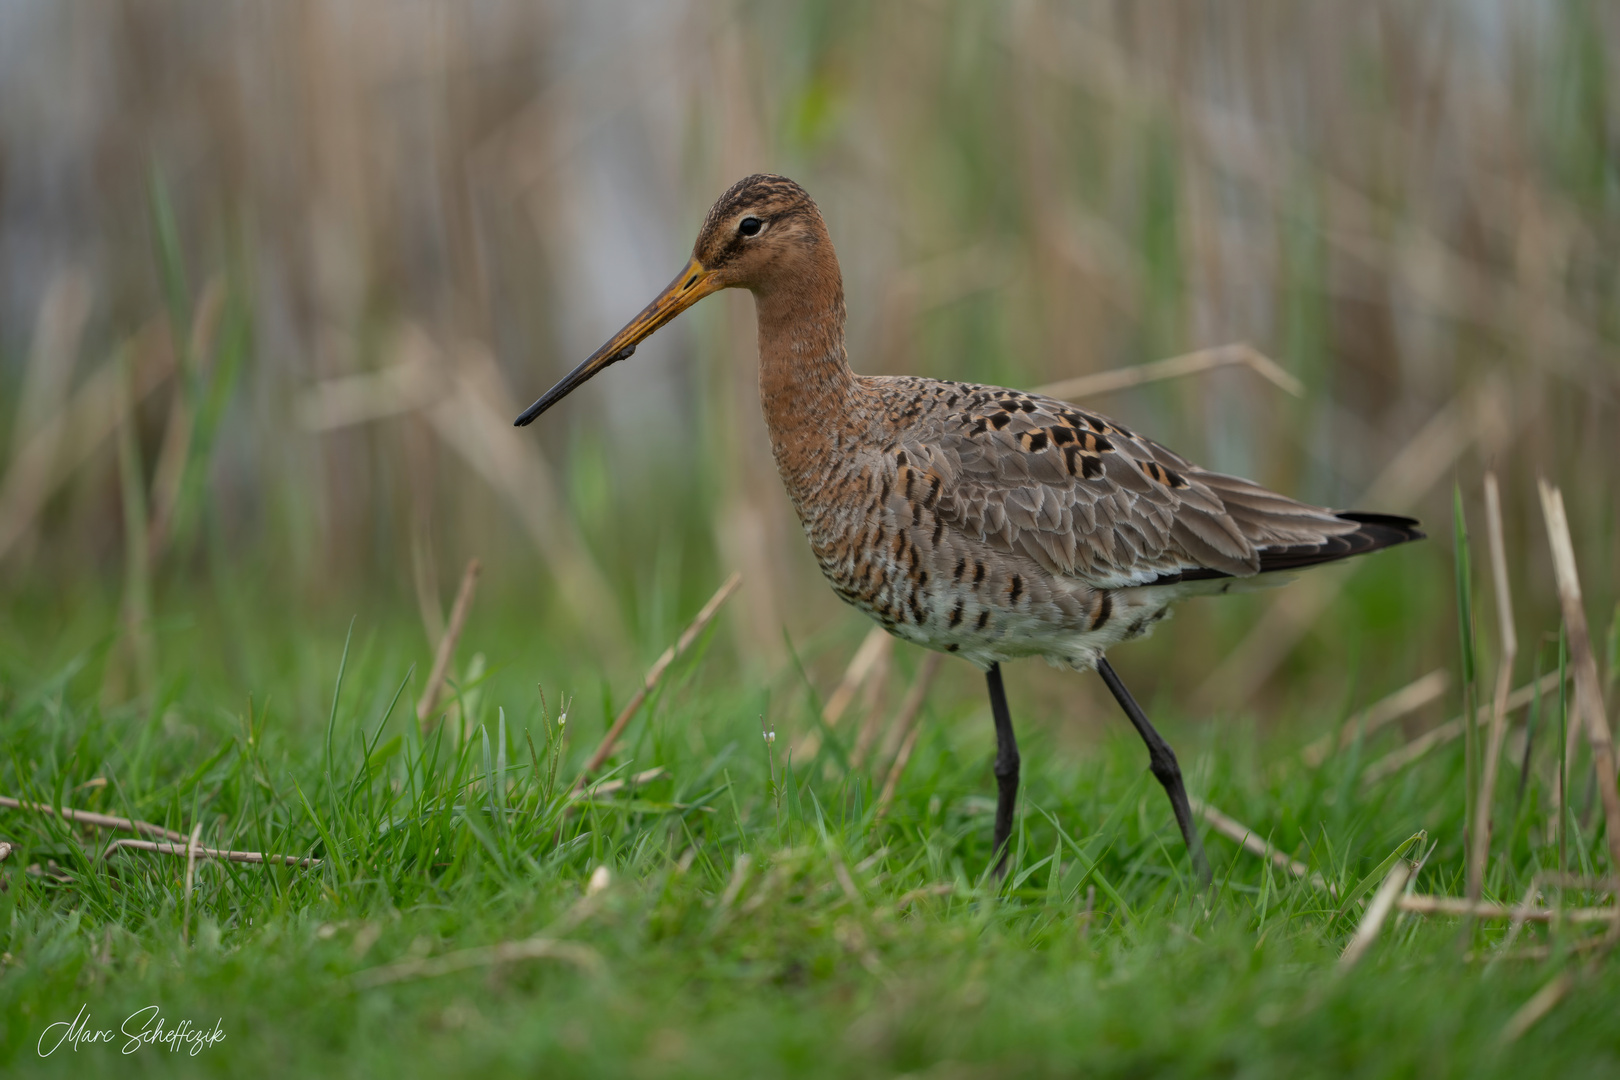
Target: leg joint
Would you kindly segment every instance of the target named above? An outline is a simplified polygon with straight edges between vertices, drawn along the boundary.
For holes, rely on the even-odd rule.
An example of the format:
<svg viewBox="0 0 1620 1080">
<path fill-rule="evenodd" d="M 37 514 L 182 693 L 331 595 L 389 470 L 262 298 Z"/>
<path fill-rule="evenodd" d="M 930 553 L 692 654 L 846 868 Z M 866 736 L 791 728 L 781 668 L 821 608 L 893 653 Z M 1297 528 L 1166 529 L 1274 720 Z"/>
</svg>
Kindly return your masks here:
<svg viewBox="0 0 1620 1080">
<path fill-rule="evenodd" d="M 1180 780 L 1181 774 L 1176 756 L 1169 748 L 1165 747 L 1162 754 L 1158 752 L 1150 753 L 1150 770 L 1159 781 L 1166 784 Z"/>
</svg>

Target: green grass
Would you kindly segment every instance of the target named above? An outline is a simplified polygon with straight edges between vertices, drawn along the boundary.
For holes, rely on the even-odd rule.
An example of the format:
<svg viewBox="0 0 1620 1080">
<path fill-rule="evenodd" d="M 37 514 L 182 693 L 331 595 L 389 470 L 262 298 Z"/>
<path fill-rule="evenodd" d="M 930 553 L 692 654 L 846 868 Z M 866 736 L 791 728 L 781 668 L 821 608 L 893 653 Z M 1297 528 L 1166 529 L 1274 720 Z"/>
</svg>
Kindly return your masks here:
<svg viewBox="0 0 1620 1080">
<path fill-rule="evenodd" d="M 121 364 L 153 364 L 169 339 L 177 377 L 129 411 L 65 431 L 53 480 L 0 566 L 0 793 L 162 822 L 210 844 L 320 856 L 318 870 L 202 863 L 189 893 L 182 859 L 104 849 L 111 836 L 1 809 L 0 1074 L 887 1075 L 1575 1076 L 1620 1074 L 1616 965 L 1570 954 L 1593 930 L 1526 928 L 1509 956 L 1502 924 L 1398 916 L 1353 971 L 1337 962 L 1394 857 L 1423 857 L 1416 889 L 1460 896 L 1475 744 L 1461 739 L 1371 788 L 1363 774 L 1403 733 L 1378 731 L 1311 771 L 1295 752 L 1360 706 L 1447 662 L 1450 716 L 1491 685 L 1498 645 L 1488 589 L 1473 603 L 1463 528 L 1448 546 L 1443 479 L 1455 478 L 1479 546 L 1478 469 L 1500 468 L 1525 675 L 1566 668 L 1534 479 L 1563 485 L 1612 706 L 1620 655 L 1611 375 L 1617 327 L 1614 24 L 1586 2 L 1481 22 L 1439 5 L 1321 5 L 1308 18 L 1257 5 L 1118 6 L 800 3 L 699 6 L 654 39 L 509 5 L 440 21 L 432 48 L 352 49 L 373 27 L 290 5 L 198 21 L 187 5 L 21 28 L 40 71 L 76 77 L 68 43 L 93 40 L 110 79 L 84 81 L 0 118 L 7 215 L 29 269 L 0 280 L 0 516 L 10 513 L 31 385 L 53 371 L 75 395 Z M 653 274 L 733 175 L 738 146 L 814 190 L 844 259 L 854 367 L 1027 386 L 1248 339 L 1309 386 L 1297 403 L 1235 371 L 1108 396 L 1095 404 L 1204 463 L 1328 505 L 1359 497 L 1449 403 L 1464 408 L 1472 442 L 1403 507 L 1375 487 L 1358 509 L 1415 512 L 1433 540 L 1326 574 L 1357 575 L 1236 716 L 1193 714 L 1198 689 L 1281 596 L 1263 592 L 1198 606 L 1113 658 L 1182 757 L 1191 789 L 1333 882 L 1337 900 L 1206 834 L 1219 888 L 1200 897 L 1145 753 L 1091 677 L 1014 666 L 1006 673 L 1026 771 L 1012 877 L 989 878 L 993 739 L 981 678 L 950 662 L 923 710 L 923 736 L 885 820 L 872 811 L 883 773 L 845 767 L 852 715 L 813 761 L 783 761 L 866 628 L 824 590 L 761 454 L 745 298 L 695 310 L 647 393 L 669 429 L 602 409 L 600 391 L 638 393 L 630 365 L 524 435 L 539 453 L 519 484 L 494 484 L 466 448 L 480 420 L 449 434 L 413 414 L 316 434 L 298 404 L 336 379 L 388 370 L 418 330 L 450 357 L 495 356 L 520 407 L 646 298 L 612 296 L 588 319 L 578 311 L 582 242 Z M 1585 751 L 1570 763 L 1572 812 L 1549 821 L 1570 706 L 1562 692 L 1538 699 L 1527 783 L 1511 740 L 1497 791 L 1486 898 L 1516 902 L 1542 870 L 1611 870 Z M 664 768 L 643 790 L 565 805 L 564 790 L 651 662 L 731 568 L 768 566 L 799 664 L 738 633 L 744 600 L 667 677 L 622 741 L 613 774 Z M 486 576 L 458 661 L 470 738 L 422 742 L 412 709 L 430 661 L 409 597 L 417 563 L 448 575 L 476 552 Z M 624 629 L 594 634 L 519 521 L 545 461 Z M 85 1008 L 103 1029 L 148 1006 L 227 1034 L 197 1056 L 98 1045 L 38 1058 L 40 1033 Z M 577 951 L 360 989 L 356 974 L 542 933 Z M 1498 1043 L 1509 1017 L 1565 973 L 1571 991 L 1516 1043 Z M 83 264 L 93 299 L 82 335 L 48 298 Z M 607 193 L 661 192 L 610 229 L 589 228 L 608 180 Z M 95 183 L 61 184 L 53 161 L 94 163 Z M 737 530 L 759 526 L 758 561 L 739 558 Z M 918 658 L 899 647 L 891 709 Z M 772 781 L 760 719 L 782 733 Z M 1502 409 L 1469 405 L 1498 379 Z"/>
<path fill-rule="evenodd" d="M 987 875 L 993 791 L 989 713 L 973 679 L 942 681 L 924 713 L 925 732 L 886 820 L 874 819 L 876 777 L 842 768 L 849 721 L 813 761 L 777 762 L 773 788 L 759 721 L 803 731 L 811 698 L 791 681 L 769 686 L 737 670 L 725 649 L 700 647 L 676 665 L 622 742 L 618 772 L 664 766 L 667 775 L 634 792 L 568 805 L 565 787 L 634 683 L 552 665 L 531 621 L 487 620 L 475 628 L 491 674 L 458 695 L 478 724 L 464 744 L 416 734 L 412 703 L 427 661 L 417 628 L 395 611 L 364 607 L 348 630 L 262 599 L 257 635 L 246 643 L 211 625 L 208 605 L 157 630 L 166 667 L 154 707 L 98 705 L 108 665 L 122 663 L 111 617 L 91 603 L 66 627 L 19 603 L 0 625 L 0 791 L 202 831 L 204 844 L 321 856 L 318 870 L 202 862 L 188 902 L 183 859 L 127 851 L 98 860 L 109 836 L 38 815 L 0 810 L 0 835 L 16 843 L 0 899 L 0 1069 L 8 1074 L 457 1075 L 815 1076 L 963 1075 L 1432 1076 L 1613 1075 L 1620 1058 L 1613 1013 L 1620 977 L 1612 963 L 1588 970 L 1566 948 L 1590 931 L 1527 929 L 1514 947 L 1551 943 L 1549 960 L 1503 959 L 1504 925 L 1408 916 L 1392 920 L 1362 964 L 1341 975 L 1336 962 L 1393 852 L 1424 854 L 1419 891 L 1463 892 L 1463 747 L 1454 744 L 1368 792 L 1357 773 L 1383 744 L 1354 747 L 1316 772 L 1239 724 L 1165 725 L 1197 792 L 1320 871 L 1345 900 L 1336 901 L 1206 833 L 1219 887 L 1209 899 L 1196 892 L 1166 802 L 1127 728 L 1082 753 L 1058 747 L 1059 716 L 1019 715 L 1026 775 L 1013 873 L 1000 884 Z M 1487 897 L 1516 902 L 1533 874 L 1558 862 L 1537 774 L 1518 803 L 1516 769 L 1504 768 Z M 36 1056 L 44 1027 L 89 1007 L 92 1027 L 117 1029 L 136 1010 L 155 1003 L 169 1023 L 219 1024 L 227 1038 L 192 1058 L 151 1047 L 124 1057 L 123 1040 Z M 532 959 L 356 990 L 358 971 L 549 932 L 598 959 Z M 1515 1045 L 1497 1043 L 1507 1018 L 1561 970 L 1577 974 L 1572 992 Z M 1604 865 L 1602 840 L 1572 816 L 1568 840 L 1572 869 Z M 1302 737 L 1331 727 L 1334 716 L 1296 717 Z M 53 862 L 71 883 L 23 872 Z M 570 708 L 560 743 L 554 710 L 566 695 Z M 583 899 L 599 866 L 611 884 Z"/>
</svg>

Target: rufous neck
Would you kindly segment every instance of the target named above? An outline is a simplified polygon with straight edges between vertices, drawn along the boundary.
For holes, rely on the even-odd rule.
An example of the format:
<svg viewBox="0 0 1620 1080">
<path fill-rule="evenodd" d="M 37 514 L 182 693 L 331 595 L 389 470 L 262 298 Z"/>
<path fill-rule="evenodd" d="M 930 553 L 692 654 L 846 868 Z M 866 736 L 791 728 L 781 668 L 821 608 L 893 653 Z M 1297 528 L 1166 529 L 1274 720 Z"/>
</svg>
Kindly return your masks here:
<svg viewBox="0 0 1620 1080">
<path fill-rule="evenodd" d="M 846 413 L 855 380 L 847 362 L 844 336 L 845 310 L 841 279 L 829 242 L 808 257 L 806 271 L 754 289 L 759 335 L 761 403 L 774 441 L 815 430 L 824 430 Z"/>
</svg>

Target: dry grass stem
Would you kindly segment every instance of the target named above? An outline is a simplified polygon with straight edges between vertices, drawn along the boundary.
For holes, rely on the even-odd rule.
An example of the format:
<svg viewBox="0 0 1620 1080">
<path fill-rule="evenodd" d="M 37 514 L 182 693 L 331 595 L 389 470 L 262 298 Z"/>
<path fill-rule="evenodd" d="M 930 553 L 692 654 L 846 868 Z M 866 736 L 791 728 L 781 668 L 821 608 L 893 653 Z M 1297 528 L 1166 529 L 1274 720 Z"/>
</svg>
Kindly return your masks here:
<svg viewBox="0 0 1620 1080">
<path fill-rule="evenodd" d="M 893 637 L 880 627 L 874 626 L 868 633 L 848 666 L 840 683 L 828 700 L 823 712 L 822 721 L 831 727 L 836 725 L 859 689 L 873 672 L 886 654 L 892 649 Z"/>
<path fill-rule="evenodd" d="M 895 639 L 880 627 L 873 625 L 849 663 L 840 682 L 828 699 L 822 711 L 821 720 L 828 728 L 835 727 L 859 690 L 887 660 Z M 796 742 L 793 748 L 794 755 L 801 759 L 812 758 L 821 746 L 820 730 L 811 730 Z"/>
<path fill-rule="evenodd" d="M 1544 1017 L 1565 997 L 1573 985 L 1573 975 L 1567 970 L 1554 977 L 1514 1013 L 1502 1030 L 1499 1040 L 1505 1044 L 1515 1042 Z"/>
<path fill-rule="evenodd" d="M 24 379 L 17 395 L 13 429 L 11 433 L 11 458 L 15 459 L 39 431 L 44 421 L 60 412 L 67 398 L 85 324 L 90 313 L 93 296 L 91 280 L 82 267 L 72 267 L 56 273 L 44 291 L 34 329 Z"/>
<path fill-rule="evenodd" d="M 420 617 L 429 647 L 436 652 L 444 636 L 446 627 L 434 554 L 430 516 L 426 501 L 413 487 L 413 519 L 410 550 L 412 567 L 412 582 Z"/>
<path fill-rule="evenodd" d="M 195 421 L 183 378 L 176 381 L 164 436 L 152 479 L 152 513 L 148 528 L 148 547 L 151 559 L 157 561 L 168 541 L 178 503 L 192 446 Z M 186 355 L 194 376 L 206 373 L 213 356 L 212 344 L 225 300 L 224 280 L 216 273 L 206 284 L 195 308 Z"/>
<path fill-rule="evenodd" d="M 1228 366 L 1239 365 L 1247 367 L 1294 397 L 1304 397 L 1304 385 L 1274 361 L 1247 343 L 1239 342 L 1208 348 L 1161 360 L 1048 383 L 1035 388 L 1034 393 L 1061 399 L 1074 400 L 1111 393 L 1154 382 L 1189 376 Z"/>
<path fill-rule="evenodd" d="M 746 883 L 751 866 L 751 856 L 746 853 L 738 854 L 734 863 L 733 870 L 726 887 L 718 902 L 716 909 L 716 917 L 722 917 L 736 901 Z"/>
<path fill-rule="evenodd" d="M 1345 574 L 1325 574 L 1298 581 L 1273 604 L 1198 690 L 1195 698 L 1207 704 L 1250 699 L 1310 627 L 1321 616 L 1348 579 Z M 1456 399 L 1442 408 L 1396 453 L 1353 505 L 1375 504 L 1387 512 L 1404 512 L 1448 474 L 1455 463 L 1474 441 L 1475 418 L 1487 412 L 1496 412 L 1500 389 L 1490 385 L 1466 399 Z"/>
<path fill-rule="evenodd" d="M 1320 156 L 1308 156 L 1247 113 L 1178 87 L 1135 59 L 1119 43 L 1075 21 L 1064 24 L 1049 23 L 1040 34 L 1028 34 L 1022 52 L 1055 79 L 1084 86 L 1134 117 L 1159 114 L 1179 116 L 1190 145 L 1212 170 L 1250 183 L 1273 199 L 1285 199 L 1284 179 L 1305 168 L 1317 176 L 1334 219 L 1348 226 L 1323 230 L 1328 243 L 1383 274 L 1394 275 L 1402 290 L 1449 317 L 1498 328 L 1511 338 L 1523 332 L 1517 321 L 1529 317 L 1553 340 L 1541 355 L 1550 368 L 1571 379 L 1591 378 L 1590 367 L 1565 360 L 1565 351 L 1595 355 L 1603 348 L 1600 336 L 1548 290 L 1531 290 L 1461 254 L 1439 234 L 1412 219 L 1402 233 L 1401 250 L 1382 240 L 1387 209 L 1363 193 L 1356 184 L 1324 170 Z"/>
<path fill-rule="evenodd" d="M 190 926 L 198 844 L 203 825 L 200 821 L 195 825 L 186 845 L 186 867 L 184 893 L 184 909 L 182 925 L 182 946 L 189 944 L 189 930 Z"/>
<path fill-rule="evenodd" d="M 1460 737 L 1464 732 L 1465 719 L 1459 715 L 1415 738 L 1404 746 L 1374 761 L 1362 774 L 1362 784 L 1369 786 L 1382 780 L 1411 764 L 1436 748 Z M 1519 688 L 1507 696 L 1503 715 L 1508 715 L 1530 704 L 1538 694 L 1547 694 L 1559 686 L 1559 674 L 1553 671 L 1536 682 Z M 1481 706 L 1476 709 L 1475 726 L 1483 726 L 1491 720 L 1493 706 Z"/>
<path fill-rule="evenodd" d="M 1193 811 L 1207 821 L 1214 830 L 1232 840 L 1251 853 L 1270 862 L 1282 870 L 1331 895 L 1337 896 L 1337 890 L 1318 873 L 1314 873 L 1304 864 L 1285 855 L 1246 826 L 1227 816 L 1200 799 L 1190 796 L 1189 801 Z"/>
<path fill-rule="evenodd" d="M 598 865 L 593 871 L 581 896 L 565 911 L 533 937 L 557 940 L 572 932 L 595 915 L 605 903 L 611 883 L 611 872 L 604 866 Z"/>
<path fill-rule="evenodd" d="M 1491 836 L 1493 799 L 1506 725 L 1508 702 L 1517 647 L 1498 486 L 1494 472 L 1487 472 L 1484 480 L 1487 526 L 1501 640 L 1501 649 L 1491 708 L 1491 723 L 1482 770 L 1474 823 L 1474 834 L 1468 860 L 1467 893 L 1470 900 L 1478 900 L 1482 892 Z"/>
<path fill-rule="evenodd" d="M 890 643 L 883 652 L 873 672 L 866 681 L 862 694 L 862 720 L 850 756 L 851 767 L 860 768 L 877 745 L 884 730 L 885 713 L 883 707 L 889 679 L 893 669 L 893 639 L 885 633 Z"/>
<path fill-rule="evenodd" d="M 1334 751 L 1347 749 L 1359 737 L 1365 737 L 1441 698 L 1449 686 L 1450 674 L 1446 669 L 1436 669 L 1366 708 L 1346 721 L 1336 739 L 1332 734 L 1322 736 L 1306 746 L 1301 752 L 1302 759 L 1311 767 L 1319 767 Z"/>
<path fill-rule="evenodd" d="M 58 814 L 66 820 L 95 827 L 128 831 L 161 838 L 184 844 L 189 836 L 152 823 L 64 807 L 59 810 L 48 804 L 27 802 L 5 796 L 0 796 L 0 807 L 54 815 Z"/>
<path fill-rule="evenodd" d="M 186 857 L 188 861 L 188 878 L 191 872 L 190 865 L 197 857 L 235 862 L 259 864 L 267 863 L 312 868 L 321 865 L 322 859 L 251 851 L 216 849 L 195 845 L 189 837 L 177 842 L 152 841 L 122 838 L 111 842 L 102 853 L 102 858 L 106 860 L 115 850 L 126 849 Z"/>
<path fill-rule="evenodd" d="M 901 895 L 894 905 L 897 911 L 903 910 L 908 907 L 925 898 L 950 896 L 955 890 L 955 885 L 948 883 L 941 883 L 915 888 Z"/>
<path fill-rule="evenodd" d="M 657 779 L 665 774 L 664 767 L 658 766 L 644 771 L 626 779 L 617 779 L 605 781 L 597 784 L 576 788 L 572 793 L 573 797 L 596 796 L 612 794 L 629 787 L 638 787 Z"/>
<path fill-rule="evenodd" d="M 0 560 L 6 556 L 29 529 L 52 494 L 118 430 L 121 415 L 122 376 L 118 357 L 125 351 L 121 347 L 97 371 L 83 381 L 67 403 L 56 414 L 39 423 L 31 439 L 12 457 L 0 487 Z M 134 360 L 132 397 L 137 404 L 164 383 L 174 370 L 174 358 L 164 326 L 155 320 L 135 335 L 126 348 Z"/>
<path fill-rule="evenodd" d="M 418 722 L 424 731 L 431 730 L 427 720 L 435 712 L 457 643 L 464 629 L 481 569 L 479 559 L 471 558 L 464 571 L 452 609 L 448 627 L 438 644 L 432 669 L 417 707 Z"/>
<path fill-rule="evenodd" d="M 600 768 L 611 754 L 621 734 L 650 693 L 657 685 L 670 665 L 684 653 L 709 624 L 740 583 L 741 574 L 734 572 L 723 583 L 682 633 L 675 644 L 665 650 L 647 672 L 642 685 L 618 715 L 596 750 L 587 762 L 575 787 L 577 791 L 587 784 L 589 776 Z"/>
<path fill-rule="evenodd" d="M 621 620 L 615 596 L 558 490 L 553 469 L 534 439 L 511 425 L 519 409 L 489 349 L 480 343 L 465 342 L 455 352 L 454 374 L 456 390 L 452 398 L 424 411 L 433 430 L 497 491 L 546 559 L 560 597 L 595 648 L 608 657 L 622 657 L 630 637 Z"/>
<path fill-rule="evenodd" d="M 53 466 L 60 439 L 66 434 L 61 427 L 46 422 L 61 413 L 69 392 L 83 331 L 93 299 L 90 281 L 84 270 L 76 267 L 57 273 L 46 289 L 35 326 L 26 372 L 13 412 L 9 462 L 21 462 L 37 437 L 42 436 L 31 461 L 32 475 L 17 473 L 16 480 L 23 488 L 36 490 Z M 27 540 L 32 541 L 31 521 L 23 523 Z M 12 477 L 8 475 L 6 488 L 12 487 Z"/>
<path fill-rule="evenodd" d="M 1612 741 L 1605 713 L 1601 683 L 1589 635 L 1582 599 L 1581 588 L 1561 492 L 1540 479 L 1538 485 L 1551 548 L 1574 678 L 1576 706 L 1583 720 L 1583 725 L 1591 749 L 1605 816 L 1606 840 L 1609 848 L 1611 872 L 1620 873 L 1620 792 L 1616 788 L 1616 772 Z"/>
<path fill-rule="evenodd" d="M 1536 888 L 1549 887 L 1580 890 L 1609 895 L 1613 895 L 1620 882 L 1616 878 L 1607 876 L 1589 876 L 1551 871 L 1541 871 L 1532 876 L 1532 886 Z"/>
<path fill-rule="evenodd" d="M 1557 947 L 1543 945 L 1516 949 L 1504 948 L 1490 952 L 1471 951 L 1464 954 L 1464 961 L 1471 962 L 1480 960 L 1497 961 L 1520 961 L 1543 962 L 1551 958 L 1556 952 L 1560 955 L 1578 955 L 1596 951 L 1605 952 L 1614 944 L 1609 932 Z"/>
<path fill-rule="evenodd" d="M 1526 919 L 1522 917 L 1515 917 L 1510 920 L 1509 929 L 1498 950 L 1503 954 L 1507 954 L 1527 923 Z M 1539 892 L 1539 884 L 1536 879 L 1540 875 L 1533 875 L 1531 882 L 1527 884 L 1518 906 L 1521 911 L 1530 910 L 1533 902 Z"/>
<path fill-rule="evenodd" d="M 1403 860 L 1398 860 L 1376 892 L 1365 913 L 1352 939 L 1341 954 L 1339 965 L 1340 971 L 1347 971 L 1355 965 L 1377 939 L 1383 924 L 1394 907 L 1412 872 L 1410 864 Z"/>
<path fill-rule="evenodd" d="M 913 683 L 896 716 L 892 730 L 901 740 L 879 798 L 875 816 L 878 821 L 884 817 L 893 799 L 898 782 L 908 763 L 921 729 L 917 719 L 929 688 L 940 666 L 942 654 L 930 651 L 926 656 Z"/>
<path fill-rule="evenodd" d="M 1400 897 L 1396 906 L 1406 912 L 1476 918 L 1545 923 L 1614 923 L 1620 920 L 1620 908 L 1610 907 L 1551 908 L 1522 905 L 1506 905 L 1455 897 L 1415 894 Z"/>
<path fill-rule="evenodd" d="M 137 688 L 142 699 L 149 700 L 157 685 L 157 651 L 152 625 L 152 568 L 148 543 L 148 510 L 140 449 L 133 366 L 127 354 L 122 351 L 114 361 L 119 374 L 117 456 L 120 498 L 123 514 L 123 543 L 125 551 L 125 585 L 121 616 L 124 636 L 122 642 L 134 667 Z M 104 696 L 123 690 L 118 666 L 112 663 L 104 676 Z"/>
<path fill-rule="evenodd" d="M 403 981 L 436 977 L 468 969 L 531 959 L 554 959 L 569 963 L 590 974 L 599 974 L 605 967 L 600 955 L 584 944 L 545 937 L 532 938 L 455 951 L 438 957 L 407 960 L 358 972 L 349 978 L 350 989 L 358 991 Z"/>
<path fill-rule="evenodd" d="M 380 372 L 331 378 L 305 391 L 297 404 L 298 421 L 308 430 L 322 432 L 419 412 L 439 439 L 479 475 L 515 517 L 547 562 L 562 601 L 598 650 L 610 656 L 621 655 L 626 638 L 612 592 L 560 498 L 553 470 L 534 440 L 511 426 L 518 409 L 488 349 L 471 341 L 456 352 L 456 363 L 447 362 L 436 344 L 419 326 L 406 322 L 397 333 L 396 363 Z"/>
</svg>

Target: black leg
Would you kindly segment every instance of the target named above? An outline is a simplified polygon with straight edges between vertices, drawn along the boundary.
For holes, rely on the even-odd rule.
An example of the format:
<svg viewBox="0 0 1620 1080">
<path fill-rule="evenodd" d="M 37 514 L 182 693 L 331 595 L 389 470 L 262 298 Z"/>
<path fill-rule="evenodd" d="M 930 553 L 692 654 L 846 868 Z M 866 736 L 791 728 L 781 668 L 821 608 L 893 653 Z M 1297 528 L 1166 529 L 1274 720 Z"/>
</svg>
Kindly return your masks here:
<svg viewBox="0 0 1620 1080">
<path fill-rule="evenodd" d="M 996 874 L 998 878 L 1005 873 L 1019 782 L 1020 758 L 1011 722 L 998 663 L 993 663 L 986 674 L 996 732 L 997 750 L 994 766 L 998 787 L 998 800 L 994 831 L 994 848 L 997 853 Z"/>
<path fill-rule="evenodd" d="M 1149 749 L 1151 770 L 1167 793 L 1195 870 L 1202 884 L 1206 886 L 1212 882 L 1212 875 L 1193 821 L 1190 806 L 1177 760 L 1173 751 L 1154 728 L 1105 658 L 1098 657 L 1097 670 Z"/>
</svg>

